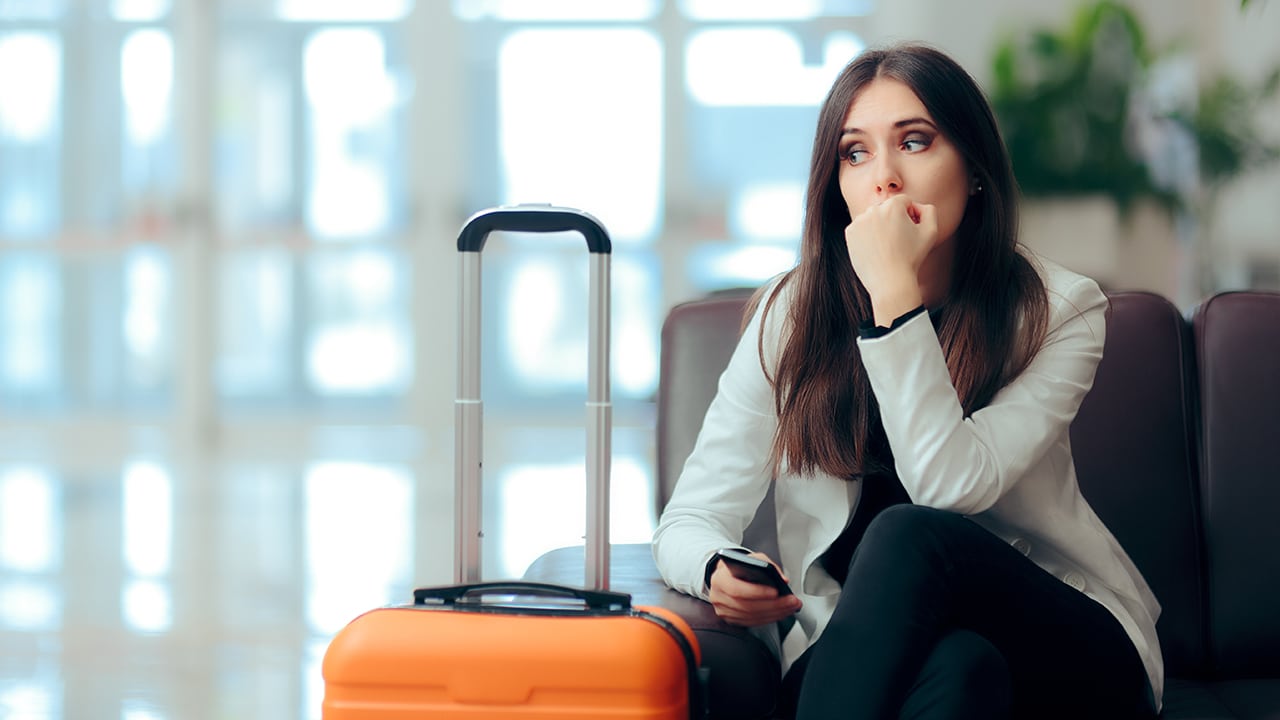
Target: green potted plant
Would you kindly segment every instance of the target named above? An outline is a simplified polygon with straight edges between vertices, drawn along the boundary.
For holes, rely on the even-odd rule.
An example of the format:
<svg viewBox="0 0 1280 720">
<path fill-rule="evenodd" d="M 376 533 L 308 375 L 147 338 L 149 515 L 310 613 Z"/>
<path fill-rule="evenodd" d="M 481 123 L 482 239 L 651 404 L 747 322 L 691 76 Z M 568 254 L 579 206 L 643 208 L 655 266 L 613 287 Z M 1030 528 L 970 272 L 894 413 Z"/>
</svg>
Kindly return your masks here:
<svg viewBox="0 0 1280 720">
<path fill-rule="evenodd" d="M 1139 151 L 1130 140 L 1131 106 L 1153 60 L 1138 18 L 1126 7 L 1110 0 L 1103 0 L 1079 9 L 1068 26 L 1061 30 L 1038 30 L 1023 38 L 1008 37 L 996 50 L 991 102 L 999 120 L 1021 190 L 1027 198 L 1101 196 L 1112 199 L 1121 211 L 1127 211 L 1136 200 L 1147 198 L 1168 209 L 1178 205 L 1175 193 L 1157 187 Z"/>
<path fill-rule="evenodd" d="M 1238 79 L 1225 74 L 1214 77 L 1202 86 L 1195 108 L 1174 111 L 1171 117 L 1185 126 L 1195 138 L 1199 149 L 1199 169 L 1204 199 L 1212 204 L 1226 183 L 1243 173 L 1266 165 L 1280 158 L 1280 146 L 1266 141 L 1256 122 L 1260 109 L 1280 91 L 1280 67 L 1273 69 L 1258 85 L 1248 85 Z"/>
<path fill-rule="evenodd" d="M 1203 296 L 1220 289 L 1215 274 L 1214 227 L 1221 195 L 1228 183 L 1246 172 L 1260 168 L 1280 159 L 1280 144 L 1268 142 L 1257 122 L 1261 109 L 1280 92 L 1280 67 L 1272 69 L 1257 85 L 1247 84 L 1230 75 L 1220 74 L 1209 79 L 1200 88 L 1195 107 L 1176 110 L 1169 114 L 1170 119 L 1180 124 L 1196 140 L 1199 177 L 1198 191 L 1187 199 L 1196 220 L 1197 293 Z"/>
<path fill-rule="evenodd" d="M 1147 289 L 1170 295 L 1176 293 L 1177 277 L 1174 219 L 1180 196 L 1155 182 L 1138 140 L 1133 117 L 1141 111 L 1142 88 L 1154 59 L 1138 16 L 1126 6 L 1112 0 L 1099 0 L 1079 7 L 1061 28 L 1046 28 L 1009 36 L 995 48 L 990 95 L 1023 197 L 1020 240 L 1035 251 L 1098 280 L 1103 286 Z"/>
<path fill-rule="evenodd" d="M 1188 303 L 1218 288 L 1214 277 L 1218 254 L 1211 236 L 1222 188 L 1242 174 L 1280 158 L 1280 147 L 1265 142 L 1256 122 L 1263 104 L 1280 92 L 1280 68 L 1254 87 L 1224 73 L 1195 85 L 1195 62 L 1186 67 L 1179 82 L 1187 90 L 1172 103 L 1155 96 L 1153 76 L 1167 65 L 1189 60 L 1184 49 L 1153 53 L 1137 14 L 1118 1 L 1100 0 L 1081 6 L 1064 27 L 1008 36 L 994 51 L 991 97 L 1024 199 L 1022 240 L 1035 249 L 1106 284 L 1153 290 Z M 1177 266 L 1189 243 L 1197 277 Z M 1195 221 L 1180 224 L 1192 237 L 1179 238 L 1174 228 L 1175 216 Z"/>
</svg>

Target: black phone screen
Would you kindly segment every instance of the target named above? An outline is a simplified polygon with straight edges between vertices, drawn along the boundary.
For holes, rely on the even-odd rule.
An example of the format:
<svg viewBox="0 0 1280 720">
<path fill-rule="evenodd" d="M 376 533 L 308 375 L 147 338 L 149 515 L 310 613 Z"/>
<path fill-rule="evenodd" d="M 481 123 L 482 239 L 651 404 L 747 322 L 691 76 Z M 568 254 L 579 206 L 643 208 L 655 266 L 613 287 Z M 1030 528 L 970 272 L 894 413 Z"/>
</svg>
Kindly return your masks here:
<svg viewBox="0 0 1280 720">
<path fill-rule="evenodd" d="M 746 582 L 774 587 L 778 592 L 780 596 L 792 594 L 792 589 L 785 581 L 776 567 L 767 561 L 734 550 L 723 550 L 716 553 L 735 577 Z"/>
</svg>

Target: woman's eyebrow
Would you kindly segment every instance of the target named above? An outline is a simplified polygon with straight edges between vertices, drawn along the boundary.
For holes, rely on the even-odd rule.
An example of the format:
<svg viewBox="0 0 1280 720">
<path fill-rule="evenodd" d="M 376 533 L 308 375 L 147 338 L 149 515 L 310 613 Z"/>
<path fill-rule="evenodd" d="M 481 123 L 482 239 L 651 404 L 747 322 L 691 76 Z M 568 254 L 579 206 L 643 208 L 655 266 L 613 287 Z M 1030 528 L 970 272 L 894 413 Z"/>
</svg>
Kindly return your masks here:
<svg viewBox="0 0 1280 720">
<path fill-rule="evenodd" d="M 893 128 L 898 129 L 918 124 L 925 125 L 937 131 L 936 125 L 928 119 L 923 117 L 913 117 L 900 120 L 894 123 Z M 848 127 L 841 130 L 841 137 L 856 134 L 865 134 L 864 130 L 854 127 Z"/>
</svg>

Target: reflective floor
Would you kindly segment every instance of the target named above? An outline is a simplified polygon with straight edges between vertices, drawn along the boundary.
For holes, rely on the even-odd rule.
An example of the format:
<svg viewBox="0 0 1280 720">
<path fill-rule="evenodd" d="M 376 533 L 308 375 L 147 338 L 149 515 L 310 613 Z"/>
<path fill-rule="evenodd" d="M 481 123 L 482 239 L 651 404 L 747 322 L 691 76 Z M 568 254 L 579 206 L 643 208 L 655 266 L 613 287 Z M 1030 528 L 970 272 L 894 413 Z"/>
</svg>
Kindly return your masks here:
<svg viewBox="0 0 1280 720">
<path fill-rule="evenodd" d="M 442 446 L 429 464 L 416 448 L 418 432 L 380 429 L 368 437 L 326 435 L 293 459 L 178 462 L 175 454 L 141 445 L 134 458 L 112 463 L 68 456 L 67 462 L 12 460 L 5 456 L 39 457 L 42 453 L 7 442 L 0 453 L 0 720 L 195 720 L 318 719 L 323 689 L 320 666 L 329 638 L 363 610 L 409 600 L 414 585 L 448 583 L 452 577 L 452 460 Z M 583 499 L 580 448 L 559 435 L 581 432 L 529 430 L 519 446 L 573 448 L 541 458 L 494 443 L 495 454 L 512 456 L 486 470 L 486 577 L 518 575 L 543 550 L 572 543 L 581 536 Z M 615 434 L 613 539 L 620 542 L 644 541 L 652 530 L 647 432 L 621 431 Z"/>
</svg>

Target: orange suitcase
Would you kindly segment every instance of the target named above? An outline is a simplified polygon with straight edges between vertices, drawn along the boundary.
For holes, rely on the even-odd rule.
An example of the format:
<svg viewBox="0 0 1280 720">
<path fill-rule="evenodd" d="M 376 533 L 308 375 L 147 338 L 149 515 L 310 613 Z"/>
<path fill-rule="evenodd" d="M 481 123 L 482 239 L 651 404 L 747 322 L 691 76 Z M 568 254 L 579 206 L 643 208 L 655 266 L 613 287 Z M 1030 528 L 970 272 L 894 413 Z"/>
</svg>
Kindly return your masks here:
<svg viewBox="0 0 1280 720">
<path fill-rule="evenodd" d="M 420 589 L 415 592 L 416 605 L 375 610 L 358 617 L 334 638 L 323 662 L 326 685 L 323 712 L 324 720 L 493 719 L 689 720 L 700 716 L 698 649 L 691 629 L 678 617 L 659 608 L 631 608 L 628 595 L 516 583 Z M 583 606 L 573 608 L 550 602 L 496 603 L 479 599 L 495 593 L 525 597 L 544 592 L 578 596 Z M 459 597 L 469 590 L 476 600 Z"/>
<path fill-rule="evenodd" d="M 461 267 L 456 461 L 457 533 L 454 586 L 415 589 L 413 604 L 372 610 L 350 622 L 330 643 L 321 666 L 325 685 L 323 720 L 404 720 L 422 718 L 458 720 L 546 720 L 569 718 L 600 720 L 685 720 L 703 716 L 699 649 L 691 628 L 677 616 L 661 608 L 631 607 L 630 595 L 608 592 L 608 499 L 611 422 L 608 374 L 608 281 L 611 244 L 602 225 L 584 212 L 549 206 L 515 206 L 484 211 L 467 220 L 458 239 Z M 586 582 L 593 590 L 523 582 L 480 583 L 481 405 L 479 394 L 480 251 L 492 231 L 552 232 L 573 231 L 585 237 L 591 256 L 588 402 Z"/>
</svg>

